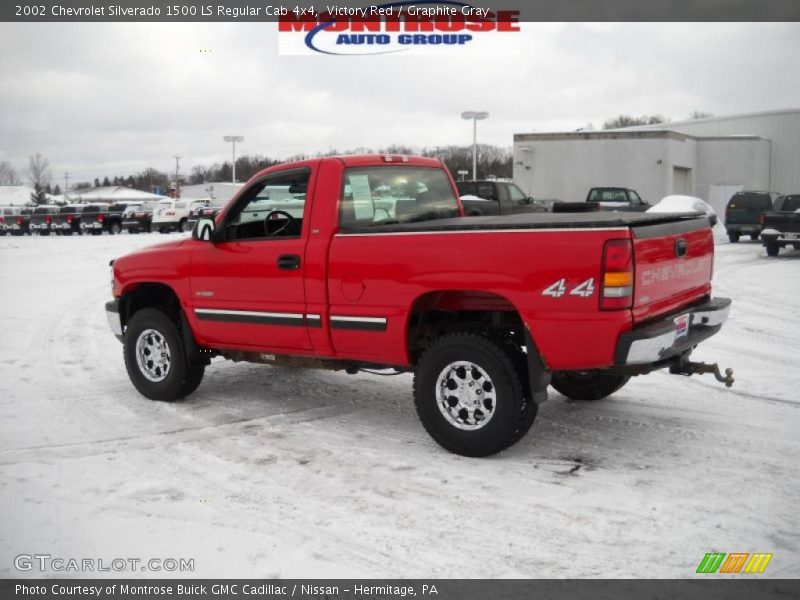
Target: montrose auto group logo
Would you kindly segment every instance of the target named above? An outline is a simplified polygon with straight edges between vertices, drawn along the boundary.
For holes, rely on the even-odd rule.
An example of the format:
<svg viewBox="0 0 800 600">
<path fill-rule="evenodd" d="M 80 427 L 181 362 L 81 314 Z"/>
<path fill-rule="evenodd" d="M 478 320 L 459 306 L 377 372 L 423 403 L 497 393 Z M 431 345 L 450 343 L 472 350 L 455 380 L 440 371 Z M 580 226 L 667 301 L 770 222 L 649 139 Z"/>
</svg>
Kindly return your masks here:
<svg viewBox="0 0 800 600">
<path fill-rule="evenodd" d="M 322 13 L 312 8 L 288 12 L 278 17 L 279 51 L 281 55 L 315 55 L 442 54 L 518 54 L 519 11 L 505 10 L 492 10 L 455 1 L 418 0 L 394 2 L 362 7 L 327 5 Z"/>
</svg>

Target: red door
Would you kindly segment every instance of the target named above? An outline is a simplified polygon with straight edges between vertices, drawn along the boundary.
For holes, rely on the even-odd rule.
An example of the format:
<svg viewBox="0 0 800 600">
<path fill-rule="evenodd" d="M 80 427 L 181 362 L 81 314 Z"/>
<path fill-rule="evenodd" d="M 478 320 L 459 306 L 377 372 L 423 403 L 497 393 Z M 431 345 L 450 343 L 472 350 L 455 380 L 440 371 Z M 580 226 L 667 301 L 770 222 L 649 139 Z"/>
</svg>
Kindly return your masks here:
<svg viewBox="0 0 800 600">
<path fill-rule="evenodd" d="M 306 211 L 305 198 L 311 173 L 309 169 L 294 169 L 287 172 L 273 173 L 249 186 L 217 225 L 217 232 L 221 239 L 215 242 L 194 241 L 191 270 L 192 317 L 201 339 L 210 346 L 270 351 L 310 351 L 311 345 L 308 335 L 304 288 L 304 254 L 307 236 L 303 223 Z"/>
</svg>

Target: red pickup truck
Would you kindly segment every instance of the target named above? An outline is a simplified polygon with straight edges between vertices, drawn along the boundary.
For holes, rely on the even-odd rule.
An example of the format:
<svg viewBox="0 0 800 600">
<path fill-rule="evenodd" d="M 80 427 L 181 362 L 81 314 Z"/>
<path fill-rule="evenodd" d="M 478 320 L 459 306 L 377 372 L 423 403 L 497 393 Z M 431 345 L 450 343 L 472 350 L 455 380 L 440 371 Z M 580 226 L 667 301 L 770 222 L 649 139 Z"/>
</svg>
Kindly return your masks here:
<svg viewBox="0 0 800 600">
<path fill-rule="evenodd" d="M 709 371 L 730 386 L 732 371 L 721 377 L 717 366 L 688 361 L 693 347 L 720 329 L 731 307 L 729 299 L 711 297 L 713 242 L 708 220 L 694 215 L 601 212 L 580 214 L 534 213 L 504 216 L 464 217 L 454 182 L 440 161 L 426 158 L 375 155 L 319 158 L 271 167 L 252 178 L 214 219 L 200 218 L 190 237 L 138 251 L 112 261 L 114 300 L 105 304 L 110 327 L 124 345 L 124 359 L 132 384 L 147 398 L 170 401 L 186 396 L 198 388 L 211 356 L 271 364 L 346 370 L 393 368 L 399 372 L 414 371 L 414 402 L 425 429 L 446 449 L 467 456 L 486 456 L 512 445 L 529 430 L 549 385 L 572 399 L 596 400 L 614 393 L 632 377 L 663 368 L 684 375 Z"/>
</svg>

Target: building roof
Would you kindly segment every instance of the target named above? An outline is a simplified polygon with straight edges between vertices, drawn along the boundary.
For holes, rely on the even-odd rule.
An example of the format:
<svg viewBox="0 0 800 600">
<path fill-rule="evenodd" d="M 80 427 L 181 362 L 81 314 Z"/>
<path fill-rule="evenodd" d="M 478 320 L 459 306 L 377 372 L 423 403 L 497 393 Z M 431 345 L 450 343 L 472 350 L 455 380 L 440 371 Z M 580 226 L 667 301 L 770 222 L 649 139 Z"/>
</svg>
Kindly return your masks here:
<svg viewBox="0 0 800 600">
<path fill-rule="evenodd" d="M 159 200 L 166 198 L 165 196 L 150 193 L 122 186 L 108 186 L 70 192 L 69 196 L 72 201 L 87 202 L 109 202 L 132 201 Z"/>
<path fill-rule="evenodd" d="M 34 192 L 34 189 L 27 186 L 0 186 L 0 206 L 22 206 L 31 202 L 31 196 Z"/>
<path fill-rule="evenodd" d="M 764 117 L 791 114 L 800 114 L 800 108 L 791 108 L 787 109 L 779 109 L 746 113 L 742 113 L 731 115 L 705 117 L 696 119 L 688 119 L 651 125 L 641 125 L 617 129 L 610 131 L 629 131 L 642 130 L 663 129 L 675 126 L 709 123 L 758 117 Z"/>
</svg>

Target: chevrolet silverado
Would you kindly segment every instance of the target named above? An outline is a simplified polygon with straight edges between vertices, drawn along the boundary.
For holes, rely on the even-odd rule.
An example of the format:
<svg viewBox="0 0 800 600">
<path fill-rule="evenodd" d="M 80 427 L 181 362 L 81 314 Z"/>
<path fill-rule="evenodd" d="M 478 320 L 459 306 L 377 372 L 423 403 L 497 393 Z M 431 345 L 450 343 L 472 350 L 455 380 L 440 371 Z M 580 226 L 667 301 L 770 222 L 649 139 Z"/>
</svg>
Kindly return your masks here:
<svg viewBox="0 0 800 600">
<path fill-rule="evenodd" d="M 352 373 L 375 368 L 414 373 L 414 404 L 424 427 L 443 448 L 466 456 L 486 456 L 511 446 L 529 430 L 549 386 L 575 400 L 598 400 L 619 390 L 631 377 L 667 367 L 674 374 L 712 373 L 729 387 L 733 371 L 688 360 L 694 347 L 720 330 L 729 312 L 730 300 L 712 297 L 711 280 L 714 245 L 708 219 L 697 215 L 598 212 L 581 214 L 538 213 L 464 218 L 455 184 L 443 164 L 435 159 L 388 155 L 316 158 L 272 167 L 256 174 L 214 219 L 199 218 L 190 237 L 140 250 L 111 261 L 113 298 L 105 307 L 111 330 L 122 342 L 125 365 L 135 389 L 152 400 L 173 401 L 197 389 L 212 356 L 276 365 L 334 369 Z"/>
</svg>

